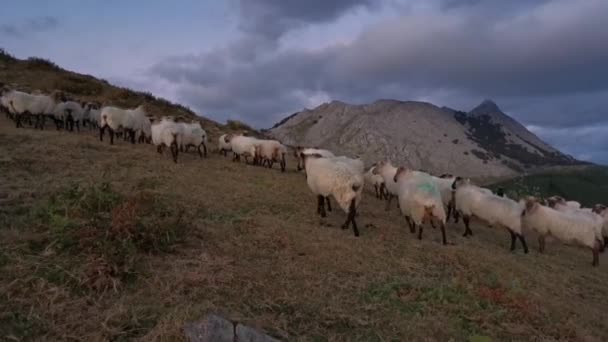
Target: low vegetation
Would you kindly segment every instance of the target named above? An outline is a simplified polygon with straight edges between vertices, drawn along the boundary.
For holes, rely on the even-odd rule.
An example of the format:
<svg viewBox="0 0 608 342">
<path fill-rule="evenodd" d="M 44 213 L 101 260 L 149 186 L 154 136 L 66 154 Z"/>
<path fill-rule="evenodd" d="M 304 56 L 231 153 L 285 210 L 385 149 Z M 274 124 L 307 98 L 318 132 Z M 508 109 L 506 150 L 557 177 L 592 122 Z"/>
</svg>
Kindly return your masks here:
<svg viewBox="0 0 608 342">
<path fill-rule="evenodd" d="M 237 163 L 216 154 L 202 160 L 195 154 L 180 154 L 180 163 L 175 165 L 167 154 L 160 156 L 151 145 L 132 145 L 119 140 L 112 146 L 98 141 L 94 132 L 71 133 L 48 130 L 17 129 L 2 116 L 0 126 L 0 338 L 8 340 L 183 340 L 182 325 L 212 312 L 257 327 L 283 340 L 347 341 L 436 340 L 442 341 L 563 340 L 608 340 L 608 322 L 603 319 L 608 302 L 608 261 L 602 256 L 599 269 L 590 267 L 588 251 L 548 242 L 546 254 L 538 254 L 530 235 L 531 254 L 509 253 L 507 232 L 475 224 L 473 238 L 462 238 L 463 225 L 448 225 L 448 246 L 442 246 L 439 231 L 428 228 L 422 241 L 413 238 L 394 206 L 389 214 L 371 192 L 365 192 L 358 219 L 361 237 L 340 229 L 344 214 L 333 212 L 323 221 L 316 216 L 316 199 L 306 186 L 304 174 L 294 172 L 295 160 L 288 160 L 288 173 Z"/>
</svg>

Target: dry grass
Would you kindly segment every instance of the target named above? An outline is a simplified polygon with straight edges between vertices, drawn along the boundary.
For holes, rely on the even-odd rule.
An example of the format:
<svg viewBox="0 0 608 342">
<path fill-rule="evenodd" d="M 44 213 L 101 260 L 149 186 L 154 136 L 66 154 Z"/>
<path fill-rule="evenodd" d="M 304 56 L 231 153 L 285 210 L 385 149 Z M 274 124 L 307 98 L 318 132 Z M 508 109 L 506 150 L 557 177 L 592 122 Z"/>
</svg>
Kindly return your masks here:
<svg viewBox="0 0 608 342">
<path fill-rule="evenodd" d="M 196 154 L 182 154 L 176 166 L 167 154 L 160 157 L 150 145 L 131 145 L 120 141 L 114 146 L 97 141 L 93 133 L 72 134 L 47 130 L 16 129 L 2 117 L 0 127 L 0 335 L 3 339 L 46 340 L 182 340 L 181 325 L 213 312 L 256 326 L 284 340 L 350 341 L 431 340 L 484 341 L 486 336 L 499 340 L 608 340 L 608 322 L 605 314 L 608 303 L 608 261 L 602 257 L 600 268 L 591 268 L 591 252 L 549 243 L 545 256 L 537 254 L 533 237 L 528 237 L 532 249 L 529 255 L 508 252 L 508 233 L 484 227 L 474 227 L 475 237 L 463 239 L 461 226 L 450 226 L 447 235 L 453 246 L 441 247 L 439 230 L 427 229 L 423 241 L 415 240 L 394 208 L 387 216 L 381 203 L 367 192 L 358 219 L 362 235 L 358 238 L 339 228 L 345 215 L 334 212 L 324 222 L 315 215 L 316 199 L 307 189 L 303 174 L 287 173 L 234 163 L 215 154 L 201 161 Z"/>
</svg>

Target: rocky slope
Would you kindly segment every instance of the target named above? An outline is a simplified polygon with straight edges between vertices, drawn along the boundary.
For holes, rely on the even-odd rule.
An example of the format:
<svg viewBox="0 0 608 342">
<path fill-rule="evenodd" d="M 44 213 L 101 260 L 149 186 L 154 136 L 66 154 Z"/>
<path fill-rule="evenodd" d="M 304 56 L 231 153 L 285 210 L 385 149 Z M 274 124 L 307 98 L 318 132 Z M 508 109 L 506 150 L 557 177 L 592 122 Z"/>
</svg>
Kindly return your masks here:
<svg viewBox="0 0 608 342">
<path fill-rule="evenodd" d="M 502 112 L 495 103 L 488 100 L 467 113 L 422 102 L 387 100 L 379 100 L 371 104 L 352 105 L 337 101 L 323 104 L 314 109 L 295 113 L 278 123 L 269 130 L 269 134 L 289 145 L 321 146 L 345 155 L 360 155 L 370 164 L 375 161 L 387 158 L 398 164 L 437 173 L 446 172 L 484 178 L 512 176 L 526 171 L 548 166 L 577 164 L 579 162 L 548 145 L 519 123 Z"/>
</svg>

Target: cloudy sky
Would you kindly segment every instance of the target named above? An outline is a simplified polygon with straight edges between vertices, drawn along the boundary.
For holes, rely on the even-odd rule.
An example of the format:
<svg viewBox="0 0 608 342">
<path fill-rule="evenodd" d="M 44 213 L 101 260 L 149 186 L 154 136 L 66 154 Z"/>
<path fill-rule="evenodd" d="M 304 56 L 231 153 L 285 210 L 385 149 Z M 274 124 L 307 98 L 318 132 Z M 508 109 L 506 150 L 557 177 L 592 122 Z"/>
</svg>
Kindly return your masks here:
<svg viewBox="0 0 608 342">
<path fill-rule="evenodd" d="M 229 117 L 242 120 L 260 128 L 268 127 L 290 113 L 334 99 L 352 103 L 365 103 L 381 98 L 426 101 L 468 111 L 486 98 L 494 100 L 501 108 L 551 144 L 579 158 L 608 163 L 608 0 L 234 0 L 182 1 L 62 0 L 47 1 L 21 0 L 11 2 L 10 10 L 0 12 L 0 46 L 18 57 L 39 56 L 50 59 L 65 68 L 101 77 L 118 84 L 144 90 L 188 105 L 201 114 L 222 122 Z"/>
</svg>

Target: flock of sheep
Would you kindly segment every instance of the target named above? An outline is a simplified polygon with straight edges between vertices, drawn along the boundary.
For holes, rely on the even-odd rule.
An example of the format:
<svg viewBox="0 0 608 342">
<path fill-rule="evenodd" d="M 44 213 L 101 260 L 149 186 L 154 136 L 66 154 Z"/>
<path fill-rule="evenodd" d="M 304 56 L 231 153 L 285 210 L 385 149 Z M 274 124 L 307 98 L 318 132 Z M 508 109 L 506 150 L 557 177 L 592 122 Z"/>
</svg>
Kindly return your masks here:
<svg viewBox="0 0 608 342">
<path fill-rule="evenodd" d="M 341 228 L 348 229 L 351 225 L 355 236 L 360 236 L 356 221 L 357 212 L 365 184 L 374 187 L 376 197 L 386 201 L 386 210 L 390 210 L 391 201 L 397 197 L 398 206 L 413 234 L 418 228 L 418 239 L 422 238 L 424 224 L 440 227 L 443 245 L 448 244 L 444 225 L 452 218 L 457 224 L 461 215 L 465 228 L 463 236 L 473 236 L 469 221 L 474 217 L 493 227 L 502 227 L 509 232 L 511 240 L 510 250 L 514 250 L 519 239 L 525 253 L 529 253 L 524 232 L 534 231 L 538 234 L 539 253 L 544 251 L 546 237 L 552 237 L 566 244 L 579 245 L 590 249 L 593 254 L 593 266 L 599 265 L 599 254 L 608 242 L 608 208 L 599 204 L 591 208 L 581 208 L 580 204 L 555 196 L 545 199 L 530 197 L 517 201 L 475 185 L 468 179 L 445 174 L 437 177 L 426 172 L 393 166 L 390 161 L 380 161 L 366 170 L 362 159 L 335 155 L 330 151 L 324 149 L 296 147 L 293 152 L 298 161 L 297 170 L 305 170 L 308 187 L 317 197 L 317 213 L 322 217 L 326 217 L 326 210 L 331 211 L 330 195 L 347 215 Z M 193 147 L 198 150 L 200 157 L 207 156 L 208 135 L 198 122 L 185 123 L 168 116 L 158 120 L 150 119 L 142 105 L 131 110 L 69 100 L 58 91 L 49 95 L 24 93 L 4 87 L 0 92 L 0 109 L 21 128 L 26 121 L 35 128 L 43 129 L 46 117 L 52 119 L 58 129 L 80 130 L 80 126 L 98 129 L 101 141 L 107 129 L 112 144 L 115 135 L 122 135 L 125 140 L 153 143 L 161 154 L 165 146 L 171 150 L 173 161 L 177 162 L 178 153 Z M 285 171 L 288 148 L 278 141 L 261 139 L 243 135 L 225 134 L 218 139 L 218 151 L 226 156 L 231 151 L 234 162 L 244 158 L 245 162 L 272 168 L 274 163 L 279 163 L 281 171 Z"/>
</svg>

